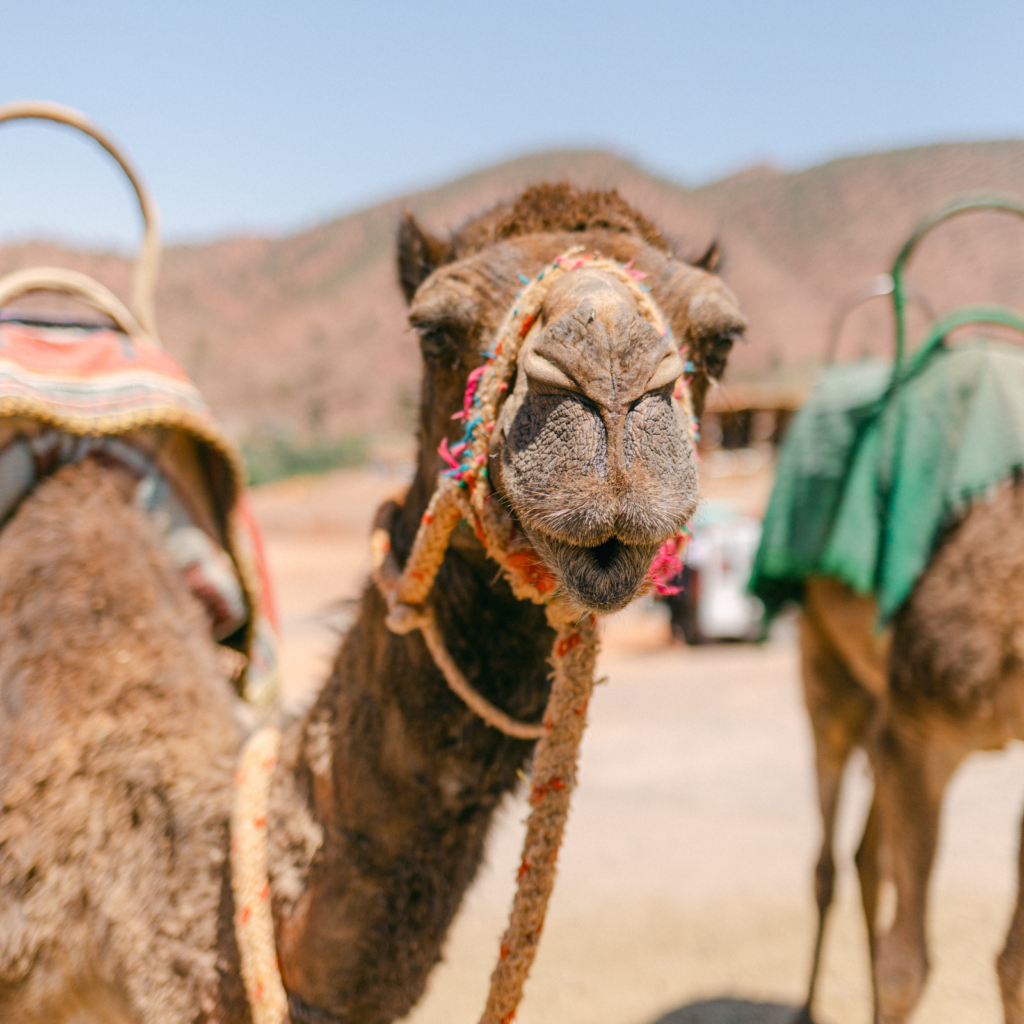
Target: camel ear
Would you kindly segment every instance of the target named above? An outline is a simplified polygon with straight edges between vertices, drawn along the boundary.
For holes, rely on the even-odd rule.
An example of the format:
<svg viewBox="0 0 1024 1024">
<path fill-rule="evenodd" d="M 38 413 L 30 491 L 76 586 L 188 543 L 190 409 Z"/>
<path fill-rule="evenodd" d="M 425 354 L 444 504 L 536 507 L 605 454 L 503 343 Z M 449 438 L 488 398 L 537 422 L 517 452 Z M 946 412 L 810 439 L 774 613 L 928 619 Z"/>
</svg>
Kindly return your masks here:
<svg viewBox="0 0 1024 1024">
<path fill-rule="evenodd" d="M 724 372 L 729 354 L 735 341 L 742 338 L 747 323 L 740 311 L 736 298 L 718 277 L 707 276 L 689 300 L 687 314 L 688 322 L 686 332 L 689 356 L 696 372 L 691 382 L 691 393 L 696 413 L 700 417 L 709 383 L 718 380 Z"/>
<path fill-rule="evenodd" d="M 706 251 L 691 265 L 705 270 L 711 273 L 717 273 L 721 265 L 723 256 L 721 245 L 717 239 L 712 241 Z"/>
<path fill-rule="evenodd" d="M 405 210 L 398 232 L 398 263 L 399 281 L 407 303 L 411 303 L 413 297 L 420 284 L 438 267 L 450 261 L 452 257 L 451 245 L 430 235 L 420 227 L 410 211 Z"/>
</svg>

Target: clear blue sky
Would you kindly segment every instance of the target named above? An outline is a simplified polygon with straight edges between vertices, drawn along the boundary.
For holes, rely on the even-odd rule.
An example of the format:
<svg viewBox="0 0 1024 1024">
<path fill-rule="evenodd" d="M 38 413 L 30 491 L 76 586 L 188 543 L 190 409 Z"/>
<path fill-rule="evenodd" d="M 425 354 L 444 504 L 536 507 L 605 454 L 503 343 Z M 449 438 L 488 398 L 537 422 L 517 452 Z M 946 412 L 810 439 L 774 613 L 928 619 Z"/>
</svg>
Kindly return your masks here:
<svg viewBox="0 0 1024 1024">
<path fill-rule="evenodd" d="M 762 160 L 795 169 L 841 155 L 946 140 L 1024 137 L 1024 1 L 895 0 L 738 2 L 734 0 L 513 3 L 463 2 L 428 3 L 230 0 L 0 0 L 0 100 L 42 97 L 75 105 L 106 126 L 134 155 L 157 195 L 170 239 L 204 239 L 239 231 L 280 233 L 510 156 L 554 146 L 607 146 L 674 180 L 696 185 Z M 125 243 L 138 228 L 126 194 L 100 153 L 54 129 L 13 126 L 0 129 L 0 239 L 42 233 Z"/>
</svg>

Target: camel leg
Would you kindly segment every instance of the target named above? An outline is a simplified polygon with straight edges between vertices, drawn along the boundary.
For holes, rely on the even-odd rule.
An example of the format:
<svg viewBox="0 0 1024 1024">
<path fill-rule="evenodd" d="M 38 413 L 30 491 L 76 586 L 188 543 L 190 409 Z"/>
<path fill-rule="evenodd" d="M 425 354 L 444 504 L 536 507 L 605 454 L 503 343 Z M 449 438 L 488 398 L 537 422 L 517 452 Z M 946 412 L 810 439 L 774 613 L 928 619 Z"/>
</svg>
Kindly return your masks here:
<svg viewBox="0 0 1024 1024">
<path fill-rule="evenodd" d="M 878 910 L 878 897 L 881 878 L 879 859 L 879 828 L 877 800 L 873 798 L 867 817 L 863 834 L 855 858 L 858 875 L 860 892 L 868 939 L 870 963 L 874 965 L 876 953 L 876 926 Z M 877 1018 L 877 998 L 875 998 L 874 1014 Z"/>
<path fill-rule="evenodd" d="M 818 922 L 806 1001 L 794 1024 L 810 1024 L 828 912 L 834 897 L 835 869 L 833 846 L 836 819 L 844 772 L 852 751 L 863 739 L 873 707 L 873 699 L 857 684 L 811 610 L 806 610 L 800 622 L 800 639 L 804 693 L 812 727 L 815 749 L 815 764 L 818 800 L 822 824 L 822 843 L 815 871 L 815 894 L 818 912 Z"/>
<path fill-rule="evenodd" d="M 928 885 L 938 839 L 941 804 L 946 785 L 965 752 L 952 744 L 939 742 L 928 736 L 927 724 L 919 720 L 905 729 L 895 717 L 881 733 L 874 748 L 876 796 L 880 834 L 878 840 L 884 848 L 897 895 L 895 920 L 887 933 L 877 936 L 874 969 L 878 1024 L 903 1024 L 918 1002 L 929 970 L 925 926 Z"/>
<path fill-rule="evenodd" d="M 1003 1003 L 1005 1024 L 1024 1024 L 1024 819 L 1022 819 L 1022 832 L 1018 855 L 1018 892 L 1017 901 L 1004 948 L 997 959 L 997 967 Z"/>
</svg>

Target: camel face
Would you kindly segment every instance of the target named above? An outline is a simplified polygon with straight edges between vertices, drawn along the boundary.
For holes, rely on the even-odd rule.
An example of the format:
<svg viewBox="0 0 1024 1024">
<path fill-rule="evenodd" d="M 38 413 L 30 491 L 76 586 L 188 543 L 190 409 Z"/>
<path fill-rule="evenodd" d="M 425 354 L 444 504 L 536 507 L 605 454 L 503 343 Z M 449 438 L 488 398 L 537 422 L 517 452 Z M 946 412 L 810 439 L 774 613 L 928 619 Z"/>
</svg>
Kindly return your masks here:
<svg viewBox="0 0 1024 1024">
<path fill-rule="evenodd" d="M 565 591 L 584 609 L 607 613 L 624 607 L 642 590 L 660 544 L 686 524 L 696 508 L 698 493 L 696 463 L 687 418 L 672 393 L 688 359 L 692 360 L 698 401 L 708 380 L 721 372 L 728 349 L 745 324 L 733 297 L 713 273 L 677 260 L 638 238 L 622 234 L 553 232 L 500 241 L 432 270 L 411 295 L 410 320 L 420 333 L 426 371 L 424 389 L 443 414 L 423 423 L 424 435 L 457 442 L 458 426 L 450 418 L 461 409 L 467 375 L 481 363 L 524 280 L 574 244 L 640 268 L 672 333 L 665 338 L 640 314 L 634 292 L 613 274 L 599 268 L 584 268 L 559 277 L 548 291 L 541 311 L 520 352 L 515 379 L 495 425 L 490 452 L 492 483 Z M 441 245 L 414 228 L 421 257 Z"/>
<path fill-rule="evenodd" d="M 604 612 L 621 608 L 637 594 L 661 543 L 688 521 L 698 503 L 696 465 L 687 425 L 671 395 L 685 364 L 673 344 L 640 315 L 630 289 L 605 272 L 583 270 L 558 280 L 546 300 L 541 329 L 523 347 L 514 392 L 505 405 L 493 451 L 501 489 L 533 543 L 568 592 L 584 607 Z"/>
</svg>

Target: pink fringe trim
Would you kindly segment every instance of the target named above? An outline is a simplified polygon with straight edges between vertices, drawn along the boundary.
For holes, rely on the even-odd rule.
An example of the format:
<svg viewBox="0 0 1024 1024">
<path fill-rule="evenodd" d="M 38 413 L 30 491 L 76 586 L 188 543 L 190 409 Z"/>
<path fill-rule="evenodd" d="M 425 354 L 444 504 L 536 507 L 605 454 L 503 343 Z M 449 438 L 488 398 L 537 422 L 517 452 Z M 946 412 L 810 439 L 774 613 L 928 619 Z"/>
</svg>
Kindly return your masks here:
<svg viewBox="0 0 1024 1024">
<path fill-rule="evenodd" d="M 682 588 L 670 582 L 683 571 L 683 557 L 690 538 L 689 530 L 683 530 L 664 542 L 653 560 L 647 576 L 659 594 L 668 596 L 680 593 Z"/>
</svg>

